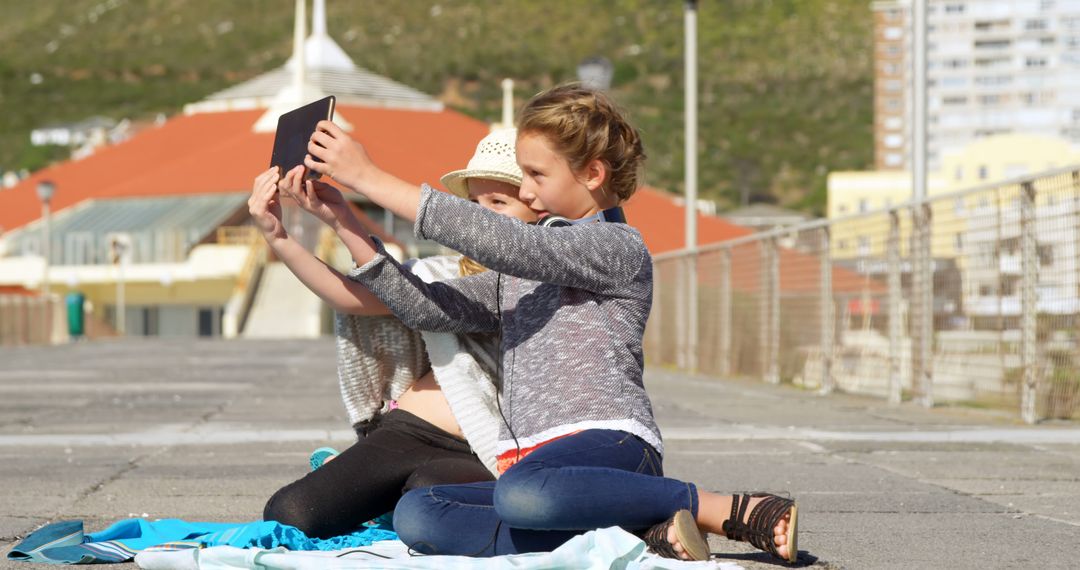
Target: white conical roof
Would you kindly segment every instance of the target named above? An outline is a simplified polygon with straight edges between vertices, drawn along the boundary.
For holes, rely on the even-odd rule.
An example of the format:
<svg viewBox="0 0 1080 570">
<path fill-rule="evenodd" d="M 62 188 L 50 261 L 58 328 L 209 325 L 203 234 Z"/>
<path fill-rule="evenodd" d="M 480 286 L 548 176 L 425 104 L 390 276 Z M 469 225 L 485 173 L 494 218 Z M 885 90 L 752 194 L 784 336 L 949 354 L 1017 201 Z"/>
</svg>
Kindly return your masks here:
<svg viewBox="0 0 1080 570">
<path fill-rule="evenodd" d="M 298 90 L 295 85 L 296 53 L 282 66 L 239 84 L 213 94 L 199 102 L 185 105 L 185 114 L 280 107 L 297 102 L 286 110 L 328 95 L 335 95 L 339 104 L 437 111 L 443 110 L 443 104 L 429 95 L 410 87 L 359 67 L 327 33 L 324 0 L 315 0 L 313 15 L 313 31 L 302 44 L 303 59 L 306 64 L 303 74 L 304 87 Z M 265 116 L 258 122 L 265 127 Z M 276 125 L 276 114 L 272 122 Z"/>
</svg>

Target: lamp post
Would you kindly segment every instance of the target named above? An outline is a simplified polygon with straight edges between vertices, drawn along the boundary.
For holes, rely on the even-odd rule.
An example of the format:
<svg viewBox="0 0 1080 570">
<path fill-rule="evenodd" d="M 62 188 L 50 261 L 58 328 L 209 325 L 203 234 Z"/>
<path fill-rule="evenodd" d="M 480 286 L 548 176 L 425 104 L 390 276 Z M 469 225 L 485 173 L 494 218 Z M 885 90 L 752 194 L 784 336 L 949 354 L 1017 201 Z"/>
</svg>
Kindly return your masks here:
<svg viewBox="0 0 1080 570">
<path fill-rule="evenodd" d="M 614 71 L 611 61 L 601 56 L 591 56 L 581 61 L 577 68 L 577 73 L 579 81 L 587 87 L 603 91 L 610 89 Z"/>
<path fill-rule="evenodd" d="M 42 284 L 42 295 L 47 298 L 50 292 L 50 287 L 49 272 L 51 253 L 51 215 L 50 204 L 55 192 L 55 184 L 47 180 L 43 180 L 38 183 L 36 188 L 37 194 L 42 204 L 42 217 L 43 221 L 42 234 L 44 269 Z"/>
</svg>

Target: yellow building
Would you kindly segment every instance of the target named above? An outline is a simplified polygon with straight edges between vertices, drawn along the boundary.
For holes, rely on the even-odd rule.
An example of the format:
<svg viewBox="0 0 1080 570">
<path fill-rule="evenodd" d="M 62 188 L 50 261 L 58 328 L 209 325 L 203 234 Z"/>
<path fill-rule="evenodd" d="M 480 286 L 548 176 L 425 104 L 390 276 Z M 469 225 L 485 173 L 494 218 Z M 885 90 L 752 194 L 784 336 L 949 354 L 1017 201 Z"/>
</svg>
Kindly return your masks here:
<svg viewBox="0 0 1080 570">
<path fill-rule="evenodd" d="M 827 182 L 827 218 L 837 221 L 832 228 L 832 253 L 835 258 L 885 258 L 890 219 L 886 214 L 859 216 L 910 201 L 912 194 L 912 174 L 908 171 L 850 171 L 830 173 Z M 961 151 L 943 156 L 941 169 L 928 175 L 927 193 L 930 198 L 1080 163 L 1080 151 L 1065 140 L 1021 134 L 1009 134 L 983 138 L 965 147 Z M 997 202 L 1003 210 L 1009 206 L 1000 202 L 1012 199 L 999 195 L 995 201 L 992 194 L 975 193 L 954 200 L 933 202 L 933 257 L 938 258 L 955 258 L 963 249 L 963 235 L 969 228 L 965 220 L 969 211 Z M 907 217 L 902 215 L 901 236 L 902 251 L 906 251 L 911 229 Z"/>
</svg>

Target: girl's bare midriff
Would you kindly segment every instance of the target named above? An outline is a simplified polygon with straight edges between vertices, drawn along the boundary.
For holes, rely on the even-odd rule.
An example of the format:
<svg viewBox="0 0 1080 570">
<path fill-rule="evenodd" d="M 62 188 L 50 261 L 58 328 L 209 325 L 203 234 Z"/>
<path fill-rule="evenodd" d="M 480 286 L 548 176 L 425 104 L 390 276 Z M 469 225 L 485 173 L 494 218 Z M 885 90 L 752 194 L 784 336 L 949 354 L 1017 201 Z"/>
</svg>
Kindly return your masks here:
<svg viewBox="0 0 1080 570">
<path fill-rule="evenodd" d="M 441 429 L 458 437 L 464 437 L 447 401 L 436 381 L 433 372 L 429 372 L 418 380 L 397 399 L 398 407 L 415 415 Z"/>
</svg>

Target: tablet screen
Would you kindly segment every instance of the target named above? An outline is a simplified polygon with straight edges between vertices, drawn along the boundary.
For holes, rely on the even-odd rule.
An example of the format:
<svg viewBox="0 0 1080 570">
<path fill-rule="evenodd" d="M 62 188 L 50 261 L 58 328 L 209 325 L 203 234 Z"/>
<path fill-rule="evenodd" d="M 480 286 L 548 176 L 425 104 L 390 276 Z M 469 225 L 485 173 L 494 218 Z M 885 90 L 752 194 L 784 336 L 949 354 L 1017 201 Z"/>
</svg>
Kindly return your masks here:
<svg viewBox="0 0 1080 570">
<path fill-rule="evenodd" d="M 302 165 L 304 157 L 307 153 L 307 146 L 311 135 L 315 132 L 318 122 L 322 120 L 332 120 L 335 106 L 335 96 L 328 97 L 300 107 L 279 116 L 270 165 L 279 167 L 281 176 L 298 165 Z"/>
</svg>

